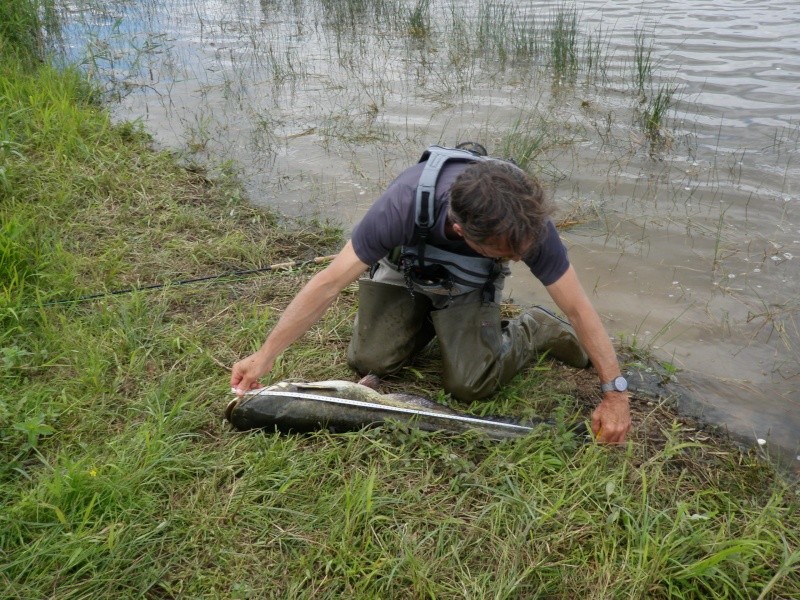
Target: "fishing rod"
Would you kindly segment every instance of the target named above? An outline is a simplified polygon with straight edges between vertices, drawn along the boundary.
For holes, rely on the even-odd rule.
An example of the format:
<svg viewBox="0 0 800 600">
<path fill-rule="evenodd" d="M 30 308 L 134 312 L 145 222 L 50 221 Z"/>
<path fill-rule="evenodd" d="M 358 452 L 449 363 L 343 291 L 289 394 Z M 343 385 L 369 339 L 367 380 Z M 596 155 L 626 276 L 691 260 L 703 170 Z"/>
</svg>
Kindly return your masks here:
<svg viewBox="0 0 800 600">
<path fill-rule="evenodd" d="M 338 255 L 326 255 L 303 261 L 298 260 L 279 263 L 256 269 L 242 270 L 168 282 L 141 286 L 137 286 L 77 297 L 79 298 L 57 300 L 43 303 L 42 306 L 84 302 L 104 297 L 131 293 L 139 291 L 149 291 L 168 287 L 186 285 L 209 281 L 217 281 L 232 278 L 239 278 L 261 273 L 299 268 L 314 264 L 322 264 L 332 260 Z"/>
</svg>

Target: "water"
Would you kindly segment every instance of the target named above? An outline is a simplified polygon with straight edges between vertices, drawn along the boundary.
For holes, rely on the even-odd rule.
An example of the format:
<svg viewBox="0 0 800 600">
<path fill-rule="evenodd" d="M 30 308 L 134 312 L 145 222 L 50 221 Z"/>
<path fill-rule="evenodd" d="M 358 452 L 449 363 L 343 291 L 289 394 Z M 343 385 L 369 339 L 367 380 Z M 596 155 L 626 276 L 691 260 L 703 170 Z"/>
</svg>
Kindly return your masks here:
<svg viewBox="0 0 800 600">
<path fill-rule="evenodd" d="M 69 50 L 107 90 L 118 118 L 142 120 L 159 144 L 216 164 L 229 160 L 239 167 L 253 200 L 291 215 L 316 216 L 352 227 L 384 186 L 429 144 L 474 140 L 516 156 L 537 136 L 545 139 L 532 164 L 566 214 L 582 222 L 563 234 L 576 270 L 613 337 L 651 352 L 679 370 L 675 377 L 693 391 L 696 402 L 683 408 L 728 428 L 745 442 L 767 439 L 766 451 L 795 458 L 800 442 L 800 276 L 800 109 L 800 6 L 792 0 L 652 1 L 585 2 L 576 6 L 555 2 L 431 2 L 430 12 L 413 21 L 414 2 L 293 0 L 170 0 L 132 3 L 73 0 L 65 9 Z M 554 74 L 557 16 L 577 22 L 576 64 Z M 508 288 L 514 300 L 523 304 L 547 301 L 544 290 L 517 268 Z M 641 120 L 660 91 L 672 94 L 671 107 L 650 133 Z M 529 60 L 514 55 L 513 41 L 527 44 Z"/>
</svg>

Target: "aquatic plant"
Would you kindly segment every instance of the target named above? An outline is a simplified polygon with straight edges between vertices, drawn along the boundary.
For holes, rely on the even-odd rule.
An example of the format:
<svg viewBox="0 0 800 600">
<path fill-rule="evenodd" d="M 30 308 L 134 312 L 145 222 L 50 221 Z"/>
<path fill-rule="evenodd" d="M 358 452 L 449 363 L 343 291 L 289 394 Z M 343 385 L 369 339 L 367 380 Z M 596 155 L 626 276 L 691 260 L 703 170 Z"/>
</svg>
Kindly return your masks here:
<svg viewBox="0 0 800 600">
<path fill-rule="evenodd" d="M 673 98 L 676 88 L 668 84 L 662 84 L 658 89 L 647 98 L 646 104 L 641 113 L 641 120 L 643 128 L 648 139 L 652 142 L 664 142 L 666 139 L 664 132 L 666 116 L 673 103 Z"/>
<path fill-rule="evenodd" d="M 430 0 L 416 0 L 415 4 L 410 10 L 408 21 L 408 33 L 413 37 L 418 39 L 426 37 L 430 35 L 431 25 L 430 4 Z"/>
<path fill-rule="evenodd" d="M 54 0 L 3 0 L 0 4 L 0 55 L 7 54 L 13 54 L 19 59 L 29 63 L 33 61 L 42 60 L 46 54 L 53 46 L 52 42 L 56 41 L 60 30 L 55 11 Z"/>
<path fill-rule="evenodd" d="M 543 121 L 535 119 L 535 115 L 527 114 L 521 114 L 515 121 L 509 130 L 502 135 L 495 151 L 501 157 L 511 159 L 523 170 L 529 170 L 537 157 L 545 148 L 548 143 L 547 139 L 548 129 Z"/>
<path fill-rule="evenodd" d="M 633 75 L 635 86 L 639 94 L 644 95 L 645 90 L 649 88 L 652 82 L 652 70 L 653 68 L 651 55 L 653 48 L 653 42 L 652 35 L 646 32 L 643 28 L 637 27 L 634 33 Z"/>
<path fill-rule="evenodd" d="M 585 44 L 583 52 L 583 68 L 586 73 L 586 83 L 594 83 L 598 81 L 604 81 L 607 75 L 608 64 L 610 59 L 609 44 L 610 46 L 610 34 L 604 30 L 601 24 L 595 32 L 590 32 L 585 35 Z"/>
<path fill-rule="evenodd" d="M 578 68 L 577 42 L 578 28 L 578 12 L 575 6 L 562 5 L 556 8 L 551 20 L 550 39 L 550 66 L 553 78 L 560 82 L 573 80 Z"/>
</svg>

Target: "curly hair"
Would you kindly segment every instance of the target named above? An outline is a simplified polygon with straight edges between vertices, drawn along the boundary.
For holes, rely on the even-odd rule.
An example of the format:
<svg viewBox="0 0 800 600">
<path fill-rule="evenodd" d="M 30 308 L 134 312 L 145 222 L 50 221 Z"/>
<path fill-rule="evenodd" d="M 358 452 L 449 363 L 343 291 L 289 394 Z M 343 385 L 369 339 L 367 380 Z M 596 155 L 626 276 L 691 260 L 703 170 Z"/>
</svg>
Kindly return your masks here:
<svg viewBox="0 0 800 600">
<path fill-rule="evenodd" d="M 548 218 L 555 212 L 555 206 L 545 195 L 537 180 L 515 165 L 501 160 L 487 160 L 474 163 L 462 172 L 456 179 L 450 190 L 450 216 L 453 222 L 460 225 L 466 237 L 479 244 L 502 238 L 521 255 L 525 250 L 537 247 L 543 236 Z"/>
</svg>

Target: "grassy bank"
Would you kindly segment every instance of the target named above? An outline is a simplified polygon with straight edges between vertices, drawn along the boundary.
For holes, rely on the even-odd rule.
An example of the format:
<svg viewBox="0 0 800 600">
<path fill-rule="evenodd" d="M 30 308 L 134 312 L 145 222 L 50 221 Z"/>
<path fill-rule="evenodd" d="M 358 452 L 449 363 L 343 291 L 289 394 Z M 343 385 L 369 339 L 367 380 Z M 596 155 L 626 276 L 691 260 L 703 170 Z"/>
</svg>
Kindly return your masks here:
<svg viewBox="0 0 800 600">
<path fill-rule="evenodd" d="M 230 364 L 256 347 L 309 272 L 299 271 L 109 296 L 86 302 L 68 301 L 92 293 L 244 269 L 325 254 L 341 244 L 337 231 L 314 224 L 280 224 L 274 216 L 250 206 L 230 172 L 209 174 L 179 166 L 170 154 L 151 150 L 146 136 L 131 125 L 113 125 L 77 73 L 55 71 L 24 54 L 3 53 L 0 80 L 0 464 L 0 596 L 11 598 L 457 598 L 791 598 L 800 596 L 800 504 L 791 487 L 757 456 L 746 455 L 675 417 L 665 405 L 635 399 L 637 429 L 624 449 L 582 445 L 557 426 L 509 443 L 410 431 L 391 426 L 355 434 L 295 436 L 233 434 L 221 421 Z M 592 400 L 582 375 L 542 362 L 489 402 L 461 408 L 478 413 L 587 415 Z M 353 378 L 343 362 L 355 304 L 351 287 L 321 323 L 280 360 L 274 378 Z M 436 395 L 436 349 L 388 385 Z"/>
</svg>

